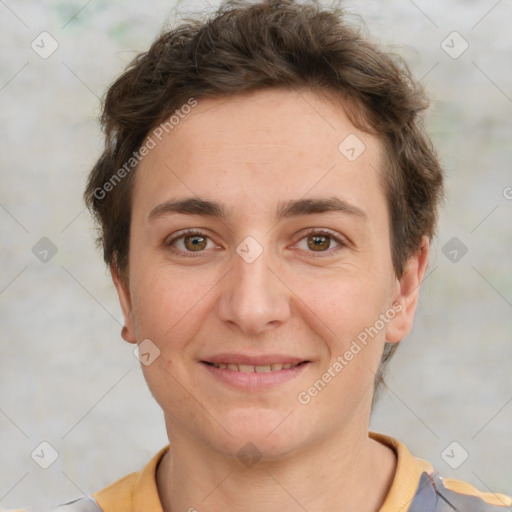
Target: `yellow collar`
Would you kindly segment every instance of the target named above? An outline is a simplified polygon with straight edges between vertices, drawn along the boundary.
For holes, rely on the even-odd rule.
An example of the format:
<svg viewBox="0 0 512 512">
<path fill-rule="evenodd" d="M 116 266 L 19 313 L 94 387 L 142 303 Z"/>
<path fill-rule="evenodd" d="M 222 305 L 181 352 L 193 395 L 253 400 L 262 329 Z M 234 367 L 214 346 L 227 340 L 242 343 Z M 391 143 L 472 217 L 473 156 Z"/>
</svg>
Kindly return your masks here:
<svg viewBox="0 0 512 512">
<path fill-rule="evenodd" d="M 169 449 L 169 444 L 158 452 L 147 464 L 141 472 L 130 474 L 93 495 L 104 512 L 164 512 L 159 498 L 156 481 L 156 470 L 159 463 Z M 393 449 L 397 455 L 397 466 L 392 485 L 384 502 L 379 512 L 394 512 L 407 511 L 415 495 L 421 475 L 425 471 L 429 474 L 433 472 L 432 466 L 427 462 L 413 456 L 403 444 L 389 436 L 369 431 L 369 437 Z"/>
</svg>

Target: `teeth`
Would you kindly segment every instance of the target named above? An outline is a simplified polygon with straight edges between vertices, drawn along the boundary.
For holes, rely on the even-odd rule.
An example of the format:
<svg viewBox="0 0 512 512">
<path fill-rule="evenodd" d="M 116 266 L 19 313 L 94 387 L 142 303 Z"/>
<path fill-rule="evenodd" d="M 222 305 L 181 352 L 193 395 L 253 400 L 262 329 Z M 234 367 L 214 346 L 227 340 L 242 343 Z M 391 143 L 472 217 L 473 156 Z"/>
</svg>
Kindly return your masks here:
<svg viewBox="0 0 512 512">
<path fill-rule="evenodd" d="M 261 373 L 275 371 L 279 371 L 283 369 L 288 369 L 292 368 L 296 366 L 301 363 L 290 364 L 290 363 L 281 364 L 283 363 L 276 363 L 269 365 L 262 365 L 258 366 L 241 364 L 239 365 L 235 364 L 217 363 L 213 363 L 214 367 L 222 369 L 228 369 L 234 371 L 246 373 L 251 373 L 256 372 Z"/>
<path fill-rule="evenodd" d="M 266 372 L 270 372 L 271 370 L 271 366 L 269 365 L 265 366 L 255 366 L 255 372 L 262 372 L 260 373 Z"/>
</svg>

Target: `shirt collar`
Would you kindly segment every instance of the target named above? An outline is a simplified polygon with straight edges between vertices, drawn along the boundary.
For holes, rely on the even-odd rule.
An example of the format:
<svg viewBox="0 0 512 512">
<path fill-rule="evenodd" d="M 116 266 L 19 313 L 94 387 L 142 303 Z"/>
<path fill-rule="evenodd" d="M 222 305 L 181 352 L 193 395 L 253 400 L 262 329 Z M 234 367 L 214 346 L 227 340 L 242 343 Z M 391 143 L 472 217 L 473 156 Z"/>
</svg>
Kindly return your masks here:
<svg viewBox="0 0 512 512">
<path fill-rule="evenodd" d="M 395 475 L 391 486 L 379 512 L 406 512 L 410 507 L 415 496 L 422 473 L 432 474 L 433 468 L 431 464 L 424 460 L 413 456 L 406 447 L 406 446 L 390 436 L 375 432 L 369 431 L 369 437 L 391 448 L 397 454 L 397 463 Z"/>
<path fill-rule="evenodd" d="M 169 444 L 154 455 L 141 472 L 131 474 L 94 495 L 101 507 L 107 512 L 120 509 L 119 505 L 122 503 L 126 505 L 121 509 L 133 512 L 164 512 L 158 493 L 156 478 L 156 471 L 159 463 L 169 450 Z M 369 437 L 392 449 L 397 454 L 397 462 L 396 471 L 389 491 L 379 512 L 407 512 L 415 496 L 422 473 L 426 472 L 431 475 L 433 468 L 427 461 L 414 457 L 404 445 L 390 436 L 370 431 Z"/>
</svg>

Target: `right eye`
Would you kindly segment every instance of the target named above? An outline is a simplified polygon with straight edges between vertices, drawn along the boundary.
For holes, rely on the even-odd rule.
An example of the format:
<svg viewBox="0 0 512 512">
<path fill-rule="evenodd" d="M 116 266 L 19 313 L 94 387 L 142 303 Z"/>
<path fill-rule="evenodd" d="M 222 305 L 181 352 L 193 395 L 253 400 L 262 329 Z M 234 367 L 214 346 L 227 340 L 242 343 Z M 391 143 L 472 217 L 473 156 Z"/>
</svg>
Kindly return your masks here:
<svg viewBox="0 0 512 512">
<path fill-rule="evenodd" d="M 174 236 L 166 242 L 166 245 L 171 248 L 172 251 L 181 255 L 188 256 L 193 256 L 189 253 L 199 253 L 204 252 L 205 249 L 212 248 L 211 244 L 215 245 L 206 234 L 200 231 L 192 229 L 190 229 L 183 232 L 183 231 Z"/>
</svg>

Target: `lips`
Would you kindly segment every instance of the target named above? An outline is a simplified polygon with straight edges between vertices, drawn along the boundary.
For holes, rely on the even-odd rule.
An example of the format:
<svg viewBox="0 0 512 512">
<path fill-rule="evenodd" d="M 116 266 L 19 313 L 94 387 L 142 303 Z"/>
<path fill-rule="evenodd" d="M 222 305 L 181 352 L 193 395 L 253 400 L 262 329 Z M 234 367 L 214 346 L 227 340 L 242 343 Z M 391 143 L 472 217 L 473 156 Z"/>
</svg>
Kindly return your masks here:
<svg viewBox="0 0 512 512">
<path fill-rule="evenodd" d="M 203 358 L 198 361 L 200 365 L 214 381 L 224 386 L 244 392 L 256 393 L 271 390 L 299 378 L 307 371 L 312 361 L 281 354 L 271 354 L 252 356 L 241 354 L 230 354 L 226 353 Z M 208 381 L 209 387 L 212 381 Z"/>
<path fill-rule="evenodd" d="M 206 364 L 210 364 L 216 368 L 222 369 L 226 369 L 237 372 L 248 373 L 262 373 L 280 371 L 280 370 L 293 368 L 303 363 L 304 362 L 292 363 L 274 363 L 267 365 L 251 365 L 245 364 L 223 363 L 212 363 L 206 362 Z"/>
<path fill-rule="evenodd" d="M 291 369 L 301 364 L 309 362 L 308 360 L 281 354 L 268 354 L 256 356 L 251 356 L 244 354 L 219 354 L 204 359 L 201 362 L 219 369 L 225 369 L 242 373 L 265 373 Z"/>
</svg>

